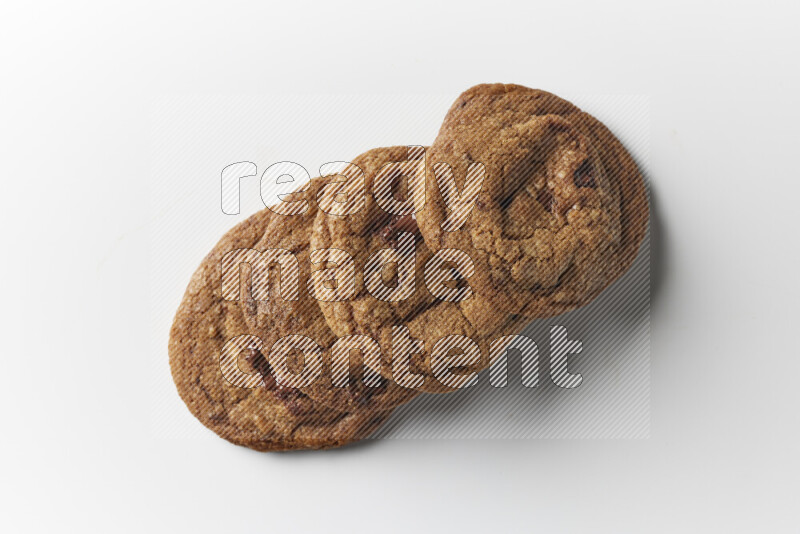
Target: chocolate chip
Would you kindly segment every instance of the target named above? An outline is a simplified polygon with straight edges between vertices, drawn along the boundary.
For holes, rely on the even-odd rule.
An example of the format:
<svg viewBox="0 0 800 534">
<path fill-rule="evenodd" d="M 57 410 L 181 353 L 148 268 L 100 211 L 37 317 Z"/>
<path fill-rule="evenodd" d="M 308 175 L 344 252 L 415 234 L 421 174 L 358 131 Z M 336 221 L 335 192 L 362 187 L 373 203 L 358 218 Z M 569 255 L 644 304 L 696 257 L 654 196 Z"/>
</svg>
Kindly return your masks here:
<svg viewBox="0 0 800 534">
<path fill-rule="evenodd" d="M 409 214 L 409 215 L 400 216 L 396 215 L 392 217 L 389 223 L 380 230 L 379 235 L 384 241 L 395 246 L 397 239 L 397 233 L 401 231 L 416 234 L 418 233 L 418 227 L 413 215 Z"/>
<path fill-rule="evenodd" d="M 246 361 L 261 375 L 263 387 L 268 390 L 274 390 L 279 387 L 272 374 L 272 370 L 267 360 L 259 350 L 253 347 L 250 347 L 245 357 Z"/>
<path fill-rule="evenodd" d="M 576 187 L 588 187 L 595 188 L 596 184 L 594 174 L 594 169 L 591 161 L 586 159 L 573 174 L 573 181 Z"/>
<path fill-rule="evenodd" d="M 261 375 L 270 374 L 271 369 L 266 359 L 260 351 L 254 347 L 250 347 L 247 351 L 245 358 L 248 363 Z"/>
<path fill-rule="evenodd" d="M 303 395 L 293 388 L 279 387 L 273 391 L 273 395 L 282 402 L 285 408 L 293 415 L 300 415 L 306 411 L 301 400 Z"/>
<path fill-rule="evenodd" d="M 301 400 L 305 396 L 294 388 L 286 387 L 279 385 L 274 378 L 272 374 L 272 369 L 264 355 L 256 348 L 250 346 L 244 359 L 262 376 L 262 386 L 273 394 L 286 408 L 292 415 L 300 415 L 304 413 L 306 409 Z"/>
<path fill-rule="evenodd" d="M 486 208 L 485 204 L 479 199 L 477 199 L 475 203 L 476 207 L 481 211 L 484 211 Z"/>
<path fill-rule="evenodd" d="M 279 386 L 272 375 L 273 374 L 262 374 L 262 386 L 268 390 L 274 390 Z"/>
<path fill-rule="evenodd" d="M 382 228 L 379 235 L 386 242 L 390 242 L 393 236 L 394 232 L 394 231 L 391 225 Z"/>
<path fill-rule="evenodd" d="M 347 390 L 352 400 L 362 406 L 366 406 L 370 404 L 372 398 L 376 395 L 384 393 L 387 389 L 387 382 L 383 379 L 379 386 L 373 387 L 367 386 L 363 381 L 359 380 L 354 384 L 352 384 Z"/>
<path fill-rule="evenodd" d="M 210 418 L 212 422 L 217 423 L 221 423 L 227 420 L 229 416 L 225 413 L 213 413 Z"/>
<path fill-rule="evenodd" d="M 418 228 L 416 220 L 413 215 L 409 214 L 404 216 L 394 216 L 394 225 L 397 231 L 400 231 L 412 233 L 418 233 Z"/>
</svg>

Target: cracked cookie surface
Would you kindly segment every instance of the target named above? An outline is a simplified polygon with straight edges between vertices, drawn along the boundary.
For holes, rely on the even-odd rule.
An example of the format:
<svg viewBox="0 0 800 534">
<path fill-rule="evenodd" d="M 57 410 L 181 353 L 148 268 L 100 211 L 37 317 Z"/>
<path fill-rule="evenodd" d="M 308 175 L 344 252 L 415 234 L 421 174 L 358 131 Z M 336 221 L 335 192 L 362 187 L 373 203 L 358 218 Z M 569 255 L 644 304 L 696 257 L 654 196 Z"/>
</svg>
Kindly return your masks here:
<svg viewBox="0 0 800 534">
<path fill-rule="evenodd" d="M 629 154 L 602 124 L 567 101 L 546 92 L 513 85 L 496 84 L 475 86 L 462 94 L 452 106 L 429 153 L 426 171 L 427 206 L 418 215 L 419 228 L 431 249 L 455 248 L 466 252 L 475 264 L 475 275 L 470 278 L 475 298 L 464 305 L 522 314 L 531 318 L 554 316 L 587 304 L 627 269 L 635 257 L 646 230 L 648 206 L 642 177 Z M 446 188 L 442 189 L 437 178 L 449 164 L 457 187 L 463 192 L 468 175 L 483 167 L 484 180 L 466 222 L 456 232 L 443 229 L 450 213 Z"/>
<path fill-rule="evenodd" d="M 335 186 L 331 179 L 314 178 L 306 187 L 288 197 L 287 201 L 307 200 L 307 209 L 302 213 L 290 216 L 275 216 L 266 227 L 262 238 L 252 247 L 257 250 L 281 249 L 290 252 L 297 259 L 299 290 L 296 300 L 285 300 L 281 294 L 283 287 L 275 283 L 278 271 L 274 268 L 269 278 L 268 299 L 247 298 L 243 308 L 245 319 L 250 329 L 262 339 L 267 350 L 284 336 L 303 336 L 311 340 L 321 348 L 319 377 L 309 384 L 298 389 L 319 403 L 342 411 L 361 410 L 388 410 L 410 401 L 419 393 L 415 390 L 404 388 L 385 378 L 377 385 L 365 381 L 364 353 L 358 350 L 346 351 L 344 356 L 349 356 L 349 378 L 347 387 L 336 387 L 333 382 L 333 350 L 338 339 L 336 330 L 332 329 L 315 297 L 314 285 L 307 283 L 311 274 L 312 252 L 316 247 L 311 243 L 314 220 L 331 216 L 319 210 L 320 199 L 329 185 Z M 307 354 L 296 351 L 288 356 L 290 373 L 303 373 Z M 272 354 L 266 354 L 268 360 L 274 365 Z M 326 205 L 324 198 L 321 205 Z"/>
<path fill-rule="evenodd" d="M 250 332 L 243 318 L 240 302 L 222 299 L 220 283 L 222 257 L 231 250 L 252 247 L 263 235 L 274 214 L 265 209 L 249 218 L 229 231 L 206 257 L 192 277 L 172 326 L 169 344 L 169 359 L 173 378 L 182 399 L 194 416 L 215 433 L 233 443 L 261 451 L 328 448 L 341 446 L 369 435 L 389 417 L 391 411 L 371 412 L 366 410 L 351 412 L 338 411 L 315 402 L 300 391 L 277 388 L 264 367 L 260 354 L 245 350 L 238 359 L 238 367 L 243 371 L 262 376 L 258 387 L 244 388 L 232 385 L 223 377 L 220 366 L 220 353 L 228 339 Z"/>
<path fill-rule="evenodd" d="M 392 335 L 394 327 L 406 327 L 410 337 L 422 342 L 422 347 L 416 347 L 409 355 L 409 370 L 423 379 L 419 391 L 435 393 L 447 392 L 456 389 L 437 380 L 434 376 L 431 357 L 433 346 L 445 336 L 464 336 L 474 341 L 481 351 L 480 355 L 458 369 L 463 377 L 483 369 L 489 364 L 489 337 L 515 333 L 525 326 L 505 315 L 501 316 L 490 331 L 479 332 L 459 304 L 434 297 L 426 287 L 424 270 L 433 255 L 419 232 L 413 214 L 393 214 L 383 209 L 377 184 L 383 179 L 391 181 L 394 190 L 385 191 L 397 198 L 409 199 L 409 186 L 403 183 L 419 166 L 422 160 L 413 159 L 413 147 L 398 146 L 371 150 L 351 162 L 364 174 L 352 173 L 352 179 L 337 184 L 337 191 L 350 200 L 356 191 L 364 188 L 367 192 L 364 204 L 359 210 L 346 216 L 338 217 L 321 214 L 317 216 L 311 238 L 312 249 L 335 249 L 345 251 L 355 259 L 355 286 L 349 290 L 350 298 L 319 302 L 320 306 L 330 326 L 338 336 L 364 335 L 378 342 L 382 350 L 381 375 L 393 378 L 392 358 L 406 358 L 405 350 L 393 353 Z M 493 315 L 494 309 L 474 309 L 475 316 Z M 382 253 L 386 254 L 387 264 L 381 269 L 375 258 Z M 406 286 L 399 277 L 412 275 L 414 281 Z M 312 268 L 318 272 L 324 271 L 329 265 L 321 263 Z M 410 343 L 397 347 L 410 348 Z"/>
</svg>

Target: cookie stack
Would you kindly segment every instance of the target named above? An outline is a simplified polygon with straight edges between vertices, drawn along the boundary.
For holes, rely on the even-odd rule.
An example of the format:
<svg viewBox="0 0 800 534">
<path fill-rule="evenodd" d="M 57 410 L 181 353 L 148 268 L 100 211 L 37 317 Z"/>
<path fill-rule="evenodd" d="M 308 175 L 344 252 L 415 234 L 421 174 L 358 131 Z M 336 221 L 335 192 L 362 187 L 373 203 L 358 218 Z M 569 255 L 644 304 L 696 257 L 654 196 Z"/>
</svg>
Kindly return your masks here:
<svg viewBox="0 0 800 534">
<path fill-rule="evenodd" d="M 260 450 L 314 449 L 336 447 L 368 436 L 389 417 L 393 409 L 419 395 L 452 392 L 474 378 L 531 319 L 555 316 L 587 304 L 630 267 L 646 231 L 648 208 L 642 177 L 630 155 L 605 126 L 570 103 L 547 92 L 512 85 L 496 84 L 475 86 L 461 95 L 448 112 L 437 137 L 423 158 L 406 147 L 376 148 L 352 160 L 353 180 L 314 179 L 291 196 L 313 200 L 302 213 L 287 215 L 268 207 L 230 230 L 205 258 L 191 280 L 172 327 L 169 349 L 172 374 L 183 401 L 202 423 L 230 442 Z M 286 271 L 277 269 L 255 299 L 252 269 L 235 270 L 239 299 L 224 296 L 223 270 L 230 268 L 233 251 L 282 250 L 297 259 L 299 291 L 288 300 L 282 292 Z M 424 186 L 423 208 L 407 214 L 390 213 L 376 191 L 384 191 L 388 198 L 409 198 L 411 179 Z M 313 359 L 320 369 L 314 380 L 289 384 L 280 377 L 303 371 Z M 361 199 L 345 216 L 332 214 L 322 199 Z M 398 279 L 403 261 L 414 274 L 414 291 L 404 291 Z M 349 268 L 353 276 L 345 281 L 335 279 L 335 269 Z M 400 353 L 408 359 L 403 380 L 395 361 Z M 443 371 L 435 354 L 447 354 L 452 364 Z M 343 347 L 348 347 L 349 369 L 338 365 Z M 373 258 L 383 249 L 390 261 L 377 266 Z M 226 375 L 225 368 L 236 368 L 241 384 Z M 361 196 L 348 194 L 354 183 L 368 193 Z M 278 365 L 275 355 L 282 346 L 283 361 Z"/>
</svg>

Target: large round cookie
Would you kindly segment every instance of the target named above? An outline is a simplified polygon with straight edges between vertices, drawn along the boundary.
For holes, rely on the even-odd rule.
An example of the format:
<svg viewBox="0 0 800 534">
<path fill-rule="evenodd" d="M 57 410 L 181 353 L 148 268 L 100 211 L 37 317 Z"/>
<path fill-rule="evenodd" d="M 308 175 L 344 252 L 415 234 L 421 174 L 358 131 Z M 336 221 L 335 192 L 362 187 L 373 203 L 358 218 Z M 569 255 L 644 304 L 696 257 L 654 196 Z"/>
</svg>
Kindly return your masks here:
<svg viewBox="0 0 800 534">
<path fill-rule="evenodd" d="M 649 211 L 642 177 L 632 159 L 619 142 L 602 124 L 570 103 L 546 92 L 513 85 L 479 85 L 464 92 L 451 107 L 429 152 L 426 174 L 427 204 L 416 218 L 426 242 L 431 249 L 455 248 L 466 252 L 475 263 L 475 274 L 470 280 L 476 297 L 469 305 L 538 317 L 554 316 L 587 304 L 630 267 L 645 233 Z M 471 165 L 473 174 L 479 171 L 482 163 L 485 177 L 469 217 L 458 230 L 444 229 L 454 219 L 440 185 L 449 164 L 458 190 L 463 191 Z"/>
<path fill-rule="evenodd" d="M 458 375 L 466 377 L 485 368 L 489 363 L 489 338 L 517 332 L 521 325 L 506 314 L 494 315 L 496 310 L 468 308 L 474 315 L 465 314 L 460 304 L 435 297 L 428 289 L 424 270 L 433 255 L 422 239 L 412 214 L 394 215 L 385 209 L 386 204 L 378 201 L 382 193 L 407 199 L 411 196 L 407 182 L 404 190 L 403 183 L 416 173 L 422 161 L 413 158 L 420 147 L 397 146 L 372 150 L 361 155 L 352 162 L 362 173 L 356 178 L 338 183 L 332 193 L 337 193 L 348 199 L 353 198 L 355 192 L 363 188 L 368 192 L 364 204 L 354 213 L 339 217 L 321 213 L 317 216 L 311 238 L 312 249 L 333 249 L 343 251 L 353 257 L 356 265 L 355 283 L 346 299 L 321 301 L 320 306 L 332 330 L 339 336 L 364 335 L 379 342 L 382 349 L 381 375 L 398 379 L 392 365 L 392 359 L 409 357 L 409 371 L 422 377 L 423 383 L 413 386 L 424 392 L 437 393 L 452 391 L 465 385 L 456 378 L 444 384 L 434 376 L 433 348 L 439 340 L 448 336 L 464 336 L 472 340 L 480 350 L 480 356 L 475 358 L 474 350 L 470 362 L 457 366 Z M 407 335 L 422 344 L 412 350 L 393 350 L 393 330 L 398 327 L 409 329 Z M 484 323 L 490 323 L 482 316 L 492 316 L 493 328 L 480 331 L 473 325 L 475 316 Z M 386 253 L 388 261 L 383 268 L 375 261 L 378 253 Z M 329 268 L 329 264 L 321 263 L 311 267 L 314 272 L 320 273 Z M 398 349 L 411 349 L 412 342 L 396 344 Z M 405 284 L 400 281 L 401 275 L 410 280 L 413 273 L 413 283 Z M 390 184 L 394 187 L 392 191 L 379 184 Z M 454 349 L 453 356 L 464 353 Z"/>
<path fill-rule="evenodd" d="M 320 449 L 340 446 L 367 436 L 389 417 L 390 411 L 372 412 L 366 410 L 342 412 L 323 406 L 296 390 L 278 388 L 271 379 L 261 354 L 253 350 L 247 351 L 239 361 L 239 367 L 246 371 L 265 373 L 261 387 L 244 388 L 231 385 L 223 376 L 220 365 L 220 354 L 227 341 L 239 335 L 249 333 L 238 302 L 225 300 L 221 297 L 220 274 L 222 256 L 232 250 L 251 247 L 262 237 L 273 215 L 264 209 L 229 231 L 206 257 L 192 277 L 173 324 L 169 344 L 170 367 L 179 394 L 190 410 L 203 424 L 228 441 L 258 450 Z"/>
<path fill-rule="evenodd" d="M 315 297 L 320 296 L 308 282 L 311 271 L 311 236 L 315 218 L 331 216 L 319 209 L 320 203 L 326 207 L 326 187 L 335 187 L 338 177 L 314 178 L 308 185 L 283 200 L 290 202 L 305 202 L 305 211 L 290 216 L 275 215 L 265 229 L 263 236 L 252 248 L 258 251 L 283 250 L 291 253 L 297 260 L 299 290 L 294 300 L 285 299 L 283 294 L 285 278 L 282 273 L 280 285 L 276 283 L 278 270 L 273 268 L 262 289 L 265 298 L 254 299 L 250 293 L 243 309 L 246 321 L 251 330 L 263 340 L 269 362 L 275 367 L 275 355 L 268 349 L 285 336 L 303 336 L 317 345 L 321 350 L 319 362 L 321 369 L 317 378 L 298 389 L 319 403 L 342 411 L 363 410 L 388 410 L 413 399 L 419 393 L 413 389 L 401 387 L 391 380 L 382 379 L 376 388 L 365 380 L 364 352 L 356 350 L 349 351 L 349 381 L 347 387 L 336 387 L 333 382 L 333 350 L 338 338 L 326 320 Z M 298 351 L 287 354 L 289 373 L 301 373 L 310 362 L 309 351 Z"/>
</svg>

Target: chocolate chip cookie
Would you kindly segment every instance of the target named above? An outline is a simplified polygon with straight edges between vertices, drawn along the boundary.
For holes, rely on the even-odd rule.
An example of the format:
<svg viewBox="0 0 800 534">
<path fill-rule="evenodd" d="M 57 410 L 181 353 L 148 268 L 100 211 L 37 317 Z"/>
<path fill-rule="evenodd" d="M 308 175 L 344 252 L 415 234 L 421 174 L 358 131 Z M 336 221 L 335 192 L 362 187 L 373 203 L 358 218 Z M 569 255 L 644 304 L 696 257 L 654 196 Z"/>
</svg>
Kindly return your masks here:
<svg viewBox="0 0 800 534">
<path fill-rule="evenodd" d="M 326 320 L 316 298 L 328 298 L 325 292 L 336 292 L 318 284 L 308 283 L 312 262 L 324 263 L 312 253 L 312 231 L 315 219 L 335 216 L 322 211 L 321 207 L 335 213 L 337 194 L 333 192 L 339 180 L 351 170 L 345 169 L 343 175 L 314 179 L 305 188 L 283 199 L 288 202 L 305 202 L 303 211 L 292 216 L 281 215 L 273 217 L 253 249 L 265 253 L 272 251 L 272 258 L 278 258 L 276 251 L 280 251 L 296 270 L 295 276 L 287 276 L 289 267 L 278 267 L 279 261 L 267 266 L 267 259 L 261 265 L 270 271 L 263 283 L 252 282 L 260 295 L 253 296 L 253 291 L 245 292 L 243 312 L 249 328 L 263 340 L 266 355 L 273 369 L 284 368 L 284 376 L 295 375 L 306 381 L 297 388 L 315 401 L 340 411 L 369 410 L 388 410 L 413 399 L 419 393 L 413 389 L 401 387 L 393 381 L 368 374 L 376 365 L 365 366 L 371 357 L 377 360 L 380 356 L 380 345 L 369 340 L 339 339 Z M 284 365 L 276 365 L 273 349 L 282 338 L 292 341 L 282 358 L 288 362 Z M 284 293 L 289 278 L 296 280 L 298 291 L 288 299 Z M 250 263 L 251 274 L 257 257 L 241 256 L 241 262 Z M 348 377 L 337 385 L 333 379 L 342 378 L 345 373 Z M 343 282 L 337 291 L 342 292 L 347 283 Z M 345 360 L 349 365 L 336 366 Z"/>
<path fill-rule="evenodd" d="M 642 175 L 621 143 L 598 121 L 569 102 L 547 92 L 514 85 L 479 85 L 464 92 L 451 107 L 429 152 L 425 175 L 427 203 L 416 219 L 426 243 L 432 250 L 458 249 L 468 254 L 475 266 L 475 274 L 470 279 L 475 298 L 464 303 L 479 309 L 489 309 L 535 317 L 551 317 L 587 304 L 630 267 L 646 231 L 648 206 Z"/>
<path fill-rule="evenodd" d="M 221 260 L 230 251 L 254 246 L 264 234 L 275 215 L 264 209 L 229 231 L 207 256 L 193 276 L 174 320 L 169 343 L 170 366 L 179 394 L 190 410 L 203 424 L 228 441 L 261 451 L 300 449 L 316 449 L 337 447 L 366 437 L 388 418 L 391 412 L 361 410 L 346 412 L 335 410 L 315 402 L 297 389 L 279 387 L 274 381 L 266 360 L 260 351 L 247 345 L 241 346 L 241 354 L 234 354 L 234 362 L 240 370 L 250 374 L 249 387 L 236 387 L 223 376 L 220 361 L 223 347 L 238 336 L 249 333 L 239 302 L 224 299 L 221 295 Z"/>
<path fill-rule="evenodd" d="M 469 319 L 495 313 L 491 308 L 468 308 L 475 312 L 472 317 L 466 315 L 459 304 L 433 295 L 427 287 L 437 275 L 430 262 L 434 257 L 418 230 L 411 205 L 403 214 L 404 206 L 394 206 L 393 213 L 389 209 L 394 198 L 408 202 L 415 193 L 407 180 L 420 176 L 418 168 L 423 161 L 421 147 L 397 147 L 371 150 L 352 161 L 359 171 L 331 188 L 330 195 L 340 195 L 343 202 L 361 200 L 358 191 L 369 192 L 357 210 L 345 216 L 332 216 L 323 212 L 317 216 L 311 238 L 312 249 L 333 249 L 342 251 L 355 262 L 355 282 L 342 297 L 320 301 L 320 306 L 332 330 L 339 336 L 366 336 L 379 342 L 382 352 L 381 375 L 399 380 L 398 369 L 392 366 L 408 356 L 408 371 L 421 379 L 400 382 L 413 385 L 421 391 L 437 393 L 451 391 L 463 385 L 456 377 L 446 385 L 434 377 L 434 368 L 445 363 L 442 358 L 431 358 L 435 352 L 444 353 L 443 345 L 435 345 L 442 339 L 460 343 L 462 347 L 452 346 L 456 374 L 466 377 L 485 368 L 489 362 L 489 337 L 518 332 L 520 325 L 506 314 L 494 319 L 494 329 L 479 332 Z M 311 267 L 318 280 L 337 283 L 335 262 L 320 262 Z M 451 290 L 458 292 L 457 281 L 453 280 Z M 459 355 L 468 362 L 458 364 Z"/>
</svg>

